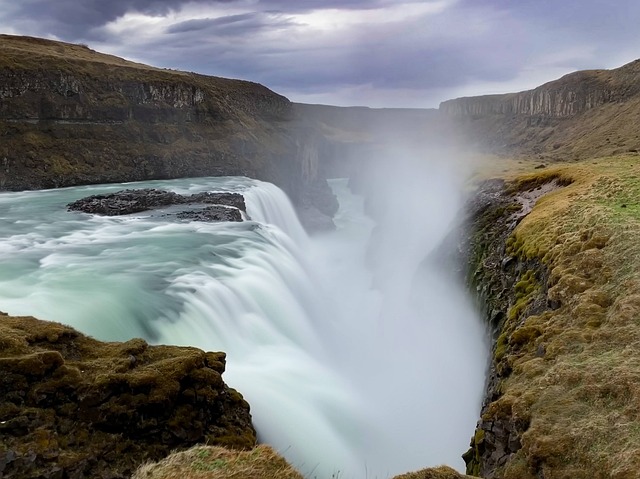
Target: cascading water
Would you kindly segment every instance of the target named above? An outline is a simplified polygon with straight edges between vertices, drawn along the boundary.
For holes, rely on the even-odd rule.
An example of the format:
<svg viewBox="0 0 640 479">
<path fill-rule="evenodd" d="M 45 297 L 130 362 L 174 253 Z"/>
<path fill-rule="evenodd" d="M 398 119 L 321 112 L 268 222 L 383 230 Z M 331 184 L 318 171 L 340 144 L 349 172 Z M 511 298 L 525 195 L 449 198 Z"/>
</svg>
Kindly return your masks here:
<svg viewBox="0 0 640 479">
<path fill-rule="evenodd" d="M 460 454 L 466 447 L 479 409 L 486 353 L 482 328 L 462 292 L 446 274 L 417 265 L 445 232 L 446 225 L 437 227 L 438 234 L 419 235 L 399 225 L 391 236 L 376 228 L 377 247 L 368 246 L 375 223 L 363 214 L 363 200 L 349 192 L 344 179 L 332 182 L 340 201 L 336 232 L 308 239 L 285 195 L 274 185 L 244 178 L 205 178 L 120 185 L 105 185 L 0 195 L 0 309 L 14 315 L 28 315 L 63 322 L 103 340 L 125 340 L 139 335 L 152 342 L 190 345 L 209 350 L 225 350 L 228 355 L 226 382 L 241 391 L 249 401 L 260 440 L 272 444 L 308 477 L 379 478 L 443 462 L 461 468 Z M 86 195 L 115 191 L 126 187 L 157 187 L 185 194 L 203 191 L 232 191 L 244 194 L 251 220 L 241 223 L 174 222 L 157 210 L 128 217 L 97 217 L 65 211 L 65 204 Z"/>
</svg>

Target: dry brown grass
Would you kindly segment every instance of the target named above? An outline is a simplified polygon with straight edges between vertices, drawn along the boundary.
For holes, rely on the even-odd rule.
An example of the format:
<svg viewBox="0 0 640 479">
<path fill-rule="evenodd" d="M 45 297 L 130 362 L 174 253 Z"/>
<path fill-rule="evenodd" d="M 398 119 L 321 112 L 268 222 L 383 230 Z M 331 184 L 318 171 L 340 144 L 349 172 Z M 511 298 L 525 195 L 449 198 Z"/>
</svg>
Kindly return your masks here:
<svg viewBox="0 0 640 479">
<path fill-rule="evenodd" d="M 530 425 L 522 438 L 522 448 L 498 476 L 513 479 L 542 477 L 546 479 L 613 478 L 640 478 L 640 240 L 640 159 L 633 155 L 606 158 L 543 170 L 519 178 L 520 185 L 553 174 L 572 180 L 572 184 L 543 198 L 517 228 L 510 243 L 511 252 L 521 257 L 542 259 L 550 272 L 548 297 L 560 303 L 559 309 L 520 319 L 519 327 L 508 337 L 504 359 L 514 371 L 502 384 L 503 396 L 492 406 L 491 411 L 511 410 L 512 416 L 529 421 Z M 528 328 L 539 333 L 531 335 L 522 333 Z"/>
<path fill-rule="evenodd" d="M 271 447 L 264 445 L 260 445 L 249 451 L 232 451 L 221 447 L 197 446 L 185 451 L 172 454 L 165 459 L 157 463 L 151 463 L 141 466 L 132 477 L 132 479 L 303 479 L 302 475 L 296 471 L 279 455 Z"/>
<path fill-rule="evenodd" d="M 419 471 L 403 474 L 395 477 L 392 479 L 460 479 L 469 478 L 470 476 L 463 475 L 451 468 L 446 466 L 441 466 L 434 468 L 424 469 Z"/>
</svg>

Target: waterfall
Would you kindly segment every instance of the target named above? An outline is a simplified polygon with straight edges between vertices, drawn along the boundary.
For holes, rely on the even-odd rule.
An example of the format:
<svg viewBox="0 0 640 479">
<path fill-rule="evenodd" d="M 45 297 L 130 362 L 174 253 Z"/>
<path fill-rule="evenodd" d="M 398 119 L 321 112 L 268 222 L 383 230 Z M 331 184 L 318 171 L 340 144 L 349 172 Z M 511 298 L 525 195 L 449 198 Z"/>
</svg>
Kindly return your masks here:
<svg viewBox="0 0 640 479">
<path fill-rule="evenodd" d="M 375 223 L 363 213 L 363 199 L 350 193 L 343 179 L 331 183 L 342 204 L 335 219 L 338 230 L 311 239 L 305 234 L 286 195 L 272 184 L 244 178 L 206 178 L 126 184 L 130 187 L 158 187 L 180 192 L 233 191 L 244 194 L 250 220 L 240 223 L 174 222 L 158 211 L 127 217 L 102 218 L 64 211 L 64 204 L 89 194 L 120 189 L 125 185 L 108 185 L 0 195 L 0 309 L 14 315 L 27 314 L 66 323 L 102 340 L 125 340 L 139 335 L 154 343 L 186 345 L 228 352 L 226 382 L 241 391 L 251 405 L 259 440 L 273 445 L 308 478 L 380 478 L 444 462 L 461 469 L 460 454 L 465 450 L 479 410 L 486 353 L 482 327 L 467 299 L 451 278 L 436 270 L 419 272 L 417 266 L 439 238 L 395 227 L 392 235 L 374 233 L 382 246 L 371 247 Z M 393 280 L 379 281 L 387 273 Z"/>
</svg>

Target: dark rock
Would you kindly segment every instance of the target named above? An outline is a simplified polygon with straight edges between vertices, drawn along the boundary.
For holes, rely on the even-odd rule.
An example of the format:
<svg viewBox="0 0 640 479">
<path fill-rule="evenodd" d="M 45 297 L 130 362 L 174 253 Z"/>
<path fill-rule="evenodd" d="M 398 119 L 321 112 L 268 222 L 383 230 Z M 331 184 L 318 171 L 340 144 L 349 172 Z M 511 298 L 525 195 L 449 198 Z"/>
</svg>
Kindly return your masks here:
<svg viewBox="0 0 640 479">
<path fill-rule="evenodd" d="M 240 211 L 236 208 L 218 205 L 214 205 L 200 210 L 187 211 L 181 212 L 176 215 L 178 219 L 195 221 L 216 222 L 222 221 L 241 222 L 242 218 Z"/>
<path fill-rule="evenodd" d="M 173 192 L 154 189 L 129 189 L 110 194 L 96 195 L 83 198 L 67 205 L 69 210 L 111 216 L 124 215 L 146 211 L 153 209 L 172 205 L 187 204 L 211 204 L 224 206 L 206 208 L 202 210 L 181 212 L 177 216 L 181 219 L 189 219 L 201 221 L 243 221 L 239 210 L 246 211 L 244 197 L 237 193 L 204 192 L 188 196 L 181 195 Z"/>
<path fill-rule="evenodd" d="M 146 211 L 155 208 L 177 204 L 181 204 L 185 202 L 183 196 L 172 192 L 154 189 L 129 189 L 110 194 L 96 195 L 83 198 L 67 205 L 69 210 L 109 216 L 113 216 L 124 215 Z"/>
<path fill-rule="evenodd" d="M 205 192 L 203 193 L 199 193 L 186 197 L 188 203 L 197 203 L 223 205 L 230 206 L 246 212 L 246 207 L 243 195 L 236 193 L 219 193 Z"/>
<path fill-rule="evenodd" d="M 196 348 L 165 346 L 150 346 L 140 338 L 121 343 L 104 343 L 85 336 L 69 327 L 32 318 L 0 316 L 0 425 L 0 476 L 8 478 L 36 477 L 45 478 L 128 478 L 142 462 L 164 458 L 172 451 L 201 443 L 237 448 L 251 448 L 256 440 L 248 405 L 239 393 L 225 385 L 221 376 L 225 366 L 225 353 L 206 353 Z M 21 397 L 20 403 L 11 398 Z"/>
</svg>

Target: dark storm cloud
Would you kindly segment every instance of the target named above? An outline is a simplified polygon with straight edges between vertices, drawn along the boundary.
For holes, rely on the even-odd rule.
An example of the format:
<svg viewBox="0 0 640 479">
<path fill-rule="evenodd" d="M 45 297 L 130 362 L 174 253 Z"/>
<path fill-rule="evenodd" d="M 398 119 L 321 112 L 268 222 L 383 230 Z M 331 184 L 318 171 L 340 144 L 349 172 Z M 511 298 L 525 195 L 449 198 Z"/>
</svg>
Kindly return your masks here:
<svg viewBox="0 0 640 479">
<path fill-rule="evenodd" d="M 46 32 L 71 41 L 81 38 L 91 37 L 91 30 L 114 20 L 128 12 L 134 11 L 154 15 L 162 15 L 180 8 L 189 2 L 210 3 L 229 3 L 235 0 L 79 0 L 22 0 L 15 12 L 14 20 L 18 22 L 23 21 L 41 24 Z"/>
<path fill-rule="evenodd" d="M 14 20 L 40 24 L 44 26 L 48 33 L 70 40 L 90 37 L 92 29 L 103 25 L 120 17 L 126 13 L 132 11 L 154 15 L 163 15 L 169 12 L 178 10 L 188 3 L 213 4 L 224 4 L 243 3 L 239 0 L 54 0 L 21 0 L 15 12 Z M 341 9 L 358 8 L 372 8 L 379 2 L 373 2 L 369 0 L 331 0 L 327 1 L 319 0 L 262 0 L 257 2 L 256 8 L 260 10 L 275 10 L 283 12 L 303 12 L 319 8 L 337 8 Z"/>
</svg>

